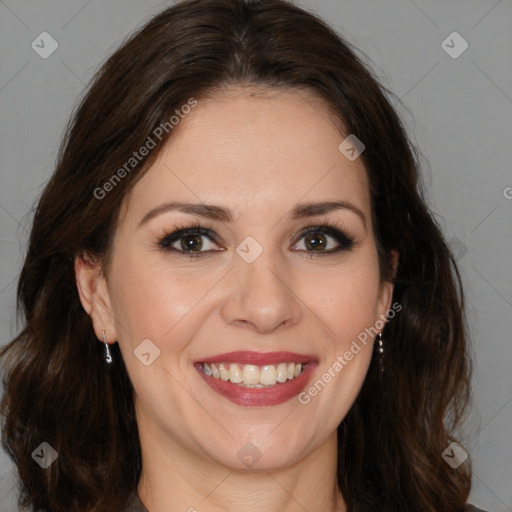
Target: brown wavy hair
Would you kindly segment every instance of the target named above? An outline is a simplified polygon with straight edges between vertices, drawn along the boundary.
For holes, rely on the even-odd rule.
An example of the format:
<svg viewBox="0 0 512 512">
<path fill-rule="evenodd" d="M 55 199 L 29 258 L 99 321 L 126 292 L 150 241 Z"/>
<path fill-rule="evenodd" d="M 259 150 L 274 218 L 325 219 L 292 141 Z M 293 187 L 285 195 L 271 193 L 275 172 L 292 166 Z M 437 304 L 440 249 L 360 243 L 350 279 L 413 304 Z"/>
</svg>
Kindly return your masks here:
<svg viewBox="0 0 512 512">
<path fill-rule="evenodd" d="M 192 97 L 199 99 L 227 87 L 245 85 L 308 91 L 325 101 L 341 131 L 354 134 L 367 146 L 362 156 L 369 178 L 373 217 L 382 279 L 392 280 L 391 250 L 397 250 L 401 258 L 396 272 L 393 302 L 399 302 L 403 309 L 383 330 L 386 351 L 385 372 L 381 377 L 375 357 L 358 398 L 338 429 L 338 485 L 350 511 L 462 512 L 470 487 L 470 467 L 467 462 L 455 471 L 440 458 L 462 421 L 469 399 L 470 362 L 466 345 L 462 287 L 456 264 L 437 224 L 426 205 L 419 170 L 419 158 L 392 104 L 393 95 L 384 87 L 352 47 L 316 16 L 284 0 L 190 0 L 178 3 L 154 17 L 117 50 L 100 69 L 74 113 L 61 146 L 55 171 L 37 203 L 27 252 L 17 289 L 18 309 L 23 318 L 23 329 L 1 352 L 4 377 L 2 444 L 16 465 L 21 483 L 19 506 L 47 512 L 119 511 L 137 487 L 142 461 L 131 385 L 117 345 L 112 346 L 115 365 L 106 365 L 90 319 L 81 306 L 75 282 L 74 257 L 88 253 L 104 262 L 106 270 L 121 201 L 158 155 L 172 131 L 164 132 L 157 146 L 100 200 L 96 193 L 159 126 Z M 32 460 L 31 453 L 44 440 L 58 452 L 58 459 L 44 471 Z"/>
</svg>

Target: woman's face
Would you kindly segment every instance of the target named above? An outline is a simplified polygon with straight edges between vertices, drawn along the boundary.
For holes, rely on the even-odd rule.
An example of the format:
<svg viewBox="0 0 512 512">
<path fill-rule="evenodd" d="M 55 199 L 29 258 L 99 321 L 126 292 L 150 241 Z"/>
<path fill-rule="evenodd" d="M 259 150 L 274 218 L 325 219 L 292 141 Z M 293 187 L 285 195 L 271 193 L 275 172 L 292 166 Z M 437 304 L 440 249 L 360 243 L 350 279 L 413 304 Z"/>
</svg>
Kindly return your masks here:
<svg viewBox="0 0 512 512">
<path fill-rule="evenodd" d="M 364 345 L 362 333 L 379 322 L 390 305 L 393 285 L 381 282 L 371 216 L 368 178 L 361 159 L 349 160 L 337 148 L 346 136 L 339 133 L 321 102 L 294 91 L 249 92 L 237 88 L 198 103 L 180 122 L 165 150 L 123 201 L 112 256 L 101 307 L 93 316 L 98 332 L 104 325 L 110 341 L 117 339 L 134 388 L 141 442 L 165 450 L 182 451 L 202 460 L 219 462 L 233 468 L 272 469 L 289 466 L 335 439 L 335 431 L 353 403 L 361 387 L 371 359 L 373 336 Z M 177 229 L 191 229 L 190 233 L 173 234 Z"/>
</svg>

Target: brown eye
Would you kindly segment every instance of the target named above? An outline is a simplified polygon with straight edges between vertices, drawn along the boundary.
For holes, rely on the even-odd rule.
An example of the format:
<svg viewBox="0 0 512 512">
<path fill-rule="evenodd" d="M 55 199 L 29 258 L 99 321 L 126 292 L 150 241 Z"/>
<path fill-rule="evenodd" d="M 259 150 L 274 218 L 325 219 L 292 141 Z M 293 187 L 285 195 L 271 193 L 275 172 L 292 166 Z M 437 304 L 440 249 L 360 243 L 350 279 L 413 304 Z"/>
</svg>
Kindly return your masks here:
<svg viewBox="0 0 512 512">
<path fill-rule="evenodd" d="M 305 245 L 308 250 L 321 251 L 325 249 L 327 244 L 326 236 L 322 233 L 316 232 L 312 232 L 307 235 L 304 238 Z"/>
<path fill-rule="evenodd" d="M 311 255 L 314 253 L 325 255 L 336 253 L 340 251 L 352 249 L 355 245 L 355 239 L 351 236 L 335 228 L 326 225 L 324 226 L 318 226 L 311 228 L 305 229 L 291 248 L 294 251 L 309 253 Z"/>
<path fill-rule="evenodd" d="M 195 255 L 199 256 L 216 251 L 225 250 L 219 246 L 218 238 L 214 232 L 208 229 L 203 228 L 199 226 L 193 226 L 195 227 L 179 229 L 167 235 L 159 241 L 159 245 L 162 249 L 192 256 Z"/>
<path fill-rule="evenodd" d="M 203 243 L 201 235 L 192 235 L 194 236 L 189 236 L 181 238 L 180 247 L 181 245 L 181 250 L 186 251 L 198 251 L 202 249 Z"/>
</svg>

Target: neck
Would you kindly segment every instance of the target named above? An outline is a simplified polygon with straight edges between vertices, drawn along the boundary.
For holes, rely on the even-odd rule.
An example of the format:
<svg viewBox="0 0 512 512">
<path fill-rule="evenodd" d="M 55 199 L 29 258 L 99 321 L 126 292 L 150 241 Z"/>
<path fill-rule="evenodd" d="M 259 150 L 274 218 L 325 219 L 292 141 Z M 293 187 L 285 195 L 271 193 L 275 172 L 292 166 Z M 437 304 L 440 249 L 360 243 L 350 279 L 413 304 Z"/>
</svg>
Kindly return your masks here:
<svg viewBox="0 0 512 512">
<path fill-rule="evenodd" d="M 256 471 L 232 469 L 196 454 L 187 449 L 153 426 L 149 432 L 146 424 L 140 431 L 143 467 L 138 486 L 138 493 L 148 512 L 171 512 L 178 511 L 201 512 L 233 512 L 242 510 L 246 512 L 302 512 L 306 510 L 322 510 L 328 512 L 346 512 L 346 508 L 337 484 L 337 447 L 336 432 L 323 444 L 293 464 L 283 468 L 269 468 Z"/>
</svg>

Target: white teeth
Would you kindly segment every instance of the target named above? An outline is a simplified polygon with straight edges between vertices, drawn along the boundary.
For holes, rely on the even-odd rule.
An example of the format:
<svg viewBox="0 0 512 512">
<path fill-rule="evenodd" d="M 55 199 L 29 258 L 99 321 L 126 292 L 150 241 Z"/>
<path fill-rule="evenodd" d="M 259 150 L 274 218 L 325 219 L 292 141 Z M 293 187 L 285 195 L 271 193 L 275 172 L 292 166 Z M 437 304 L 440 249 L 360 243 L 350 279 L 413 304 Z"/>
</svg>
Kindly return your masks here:
<svg viewBox="0 0 512 512">
<path fill-rule="evenodd" d="M 234 383 L 245 387 L 256 388 L 273 386 L 277 383 L 283 383 L 299 376 L 303 372 L 304 364 L 291 362 L 289 363 L 280 363 L 277 365 L 269 365 L 259 366 L 250 364 L 240 365 L 236 363 L 219 363 L 215 364 L 203 363 L 203 369 L 206 375 Z"/>
<path fill-rule="evenodd" d="M 220 372 L 218 368 L 217 368 L 215 364 L 212 364 L 211 367 L 213 377 L 218 378 L 220 378 Z"/>
<path fill-rule="evenodd" d="M 260 371 L 258 367 L 254 365 L 245 364 L 242 371 L 243 379 L 243 383 L 246 385 L 251 385 L 260 384 Z"/>
<path fill-rule="evenodd" d="M 280 363 L 277 367 L 277 378 L 276 376 L 277 381 L 281 383 L 285 382 L 288 378 L 287 365 L 286 363 Z"/>
<path fill-rule="evenodd" d="M 220 363 L 219 366 L 220 375 L 221 379 L 225 381 L 229 380 L 229 371 L 224 364 Z"/>
<path fill-rule="evenodd" d="M 242 372 L 239 367 L 236 363 L 232 364 L 231 363 L 229 374 L 229 380 L 233 383 L 241 383 L 243 380 Z"/>
<path fill-rule="evenodd" d="M 269 365 L 267 366 L 263 366 L 260 371 L 260 383 L 264 385 L 275 385 L 277 378 L 277 368 L 273 365 Z"/>
</svg>

